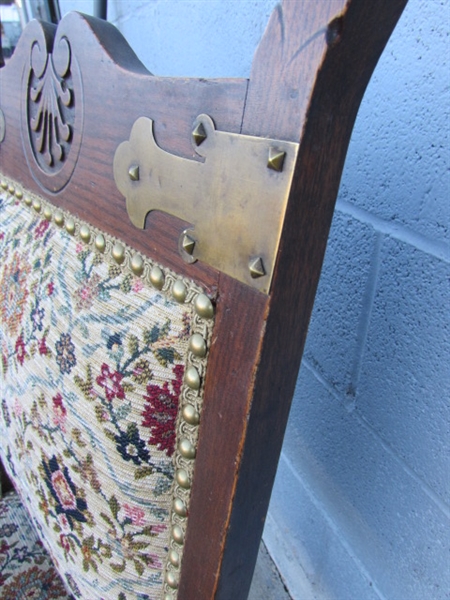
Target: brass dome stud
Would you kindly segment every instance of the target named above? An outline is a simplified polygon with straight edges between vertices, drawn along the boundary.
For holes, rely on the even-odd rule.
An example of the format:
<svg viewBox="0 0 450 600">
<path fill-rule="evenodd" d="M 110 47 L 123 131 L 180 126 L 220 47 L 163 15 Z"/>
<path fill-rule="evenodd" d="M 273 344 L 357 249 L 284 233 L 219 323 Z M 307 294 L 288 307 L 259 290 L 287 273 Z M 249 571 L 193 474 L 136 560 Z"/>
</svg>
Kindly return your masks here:
<svg viewBox="0 0 450 600">
<path fill-rule="evenodd" d="M 38 213 L 40 213 L 42 206 L 40 200 L 36 199 L 35 198 L 32 202 L 33 209 Z"/>
<path fill-rule="evenodd" d="M 14 195 L 15 191 L 15 189 L 13 185 L 9 185 L 8 190 L 11 195 Z"/>
<path fill-rule="evenodd" d="M 196 356 L 201 358 L 205 356 L 207 351 L 206 341 L 200 334 L 196 333 L 191 336 L 189 343 L 189 350 Z"/>
<path fill-rule="evenodd" d="M 8 184 L 5 180 L 1 180 L 0 185 L 0 186 L 3 190 L 7 190 L 8 188 Z"/>
<path fill-rule="evenodd" d="M 24 199 L 25 204 L 29 207 L 32 206 L 32 199 L 28 196 L 27 195 Z"/>
<path fill-rule="evenodd" d="M 18 199 L 21 200 L 23 197 L 23 192 L 20 190 L 16 190 L 15 194 Z"/>
<path fill-rule="evenodd" d="M 180 441 L 179 446 L 179 450 L 182 456 L 187 459 L 194 459 L 196 455 L 196 450 L 193 444 L 189 440 L 185 438 Z"/>
<path fill-rule="evenodd" d="M 187 515 L 187 509 L 185 504 L 180 498 L 176 498 L 174 501 L 173 505 L 174 511 L 178 516 L 182 517 L 186 517 Z"/>
<path fill-rule="evenodd" d="M 66 231 L 71 235 L 73 235 L 75 232 L 75 222 L 73 218 L 68 218 L 65 224 Z"/>
<path fill-rule="evenodd" d="M 51 210 L 47 205 L 44 209 L 43 213 L 44 217 L 47 221 L 51 221 L 52 217 L 52 212 Z"/>
<path fill-rule="evenodd" d="M 187 288 L 185 284 L 180 280 L 178 280 L 173 284 L 172 293 L 172 294 L 175 300 L 179 303 L 184 303 L 185 300 L 187 295 Z"/>
<path fill-rule="evenodd" d="M 198 390 L 200 387 L 200 376 L 197 369 L 195 367 L 191 366 L 189 367 L 188 367 L 185 373 L 185 381 L 186 383 L 189 387 L 190 388 L 194 390 Z"/>
<path fill-rule="evenodd" d="M 186 470 L 184 469 L 178 469 L 176 472 L 176 480 L 178 484 L 181 487 L 185 489 L 189 489 L 191 486 L 191 482 L 188 474 Z"/>
<path fill-rule="evenodd" d="M 214 308 L 211 301 L 206 294 L 199 294 L 196 298 L 194 303 L 195 309 L 197 313 L 200 317 L 206 318 L 208 319 L 213 317 L 214 313 Z"/>
<path fill-rule="evenodd" d="M 184 535 L 183 531 L 181 527 L 177 525 L 174 525 L 172 529 L 172 537 L 175 542 L 181 545 L 184 541 Z"/>
<path fill-rule="evenodd" d="M 171 588 L 176 589 L 178 586 L 178 580 L 175 574 L 171 571 L 167 571 L 165 576 L 166 582 Z"/>
<path fill-rule="evenodd" d="M 162 271 L 158 266 L 154 265 L 151 270 L 150 273 L 150 281 L 153 286 L 154 287 L 159 290 L 163 288 L 165 281 L 165 279 L 164 275 Z"/>
<path fill-rule="evenodd" d="M 64 216 L 61 210 L 56 210 L 54 214 L 54 220 L 57 226 L 62 227 L 64 224 Z"/>
<path fill-rule="evenodd" d="M 134 254 L 131 261 L 131 268 L 134 274 L 138 276 L 142 275 L 142 274 L 144 270 L 144 261 L 141 255 L 139 254 Z"/>
<path fill-rule="evenodd" d="M 105 237 L 101 234 L 97 234 L 95 238 L 95 246 L 98 251 L 102 253 L 104 252 L 106 248 L 106 244 Z"/>
<path fill-rule="evenodd" d="M 124 262 L 125 258 L 125 248 L 121 243 L 117 242 L 116 242 L 113 247 L 112 252 L 112 256 L 116 263 L 121 264 Z"/>
<path fill-rule="evenodd" d="M 193 425 L 198 425 L 198 424 L 200 420 L 200 416 L 198 412 L 193 405 L 189 404 L 188 404 L 183 407 L 182 413 L 183 417 L 183 418 L 188 424 Z"/>
<path fill-rule="evenodd" d="M 179 553 L 175 550 L 171 549 L 168 554 L 168 558 L 170 563 L 175 567 L 179 567 L 180 565 L 180 557 Z"/>
<path fill-rule="evenodd" d="M 81 238 L 83 242 L 88 243 L 90 243 L 89 242 L 91 238 L 91 233 L 89 228 L 87 225 L 83 224 L 80 228 L 79 233 Z"/>
</svg>

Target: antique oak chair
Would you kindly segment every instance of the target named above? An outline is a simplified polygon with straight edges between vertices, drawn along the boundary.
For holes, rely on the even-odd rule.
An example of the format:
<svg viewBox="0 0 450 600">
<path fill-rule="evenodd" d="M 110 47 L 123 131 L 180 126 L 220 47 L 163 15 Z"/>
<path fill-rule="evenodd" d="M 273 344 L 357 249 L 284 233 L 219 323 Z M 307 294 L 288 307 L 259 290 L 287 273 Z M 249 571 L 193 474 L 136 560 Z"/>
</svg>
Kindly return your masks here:
<svg viewBox="0 0 450 600">
<path fill-rule="evenodd" d="M 0 72 L 0 294 L 2 371 L 1 460 L 63 580 L 74 596 L 88 599 L 177 598 L 188 600 L 246 598 L 257 554 L 349 139 L 360 101 L 376 63 L 407 0 L 342 0 L 307 2 L 287 1 L 275 9 L 254 59 L 250 79 L 179 79 L 150 76 L 113 25 L 72 12 L 56 26 L 35 21 L 28 25 L 11 60 Z M 17 584 L 6 568 L 1 582 L 5 590 Z M 7 554 L 8 538 L 4 538 L 0 550 Z"/>
</svg>

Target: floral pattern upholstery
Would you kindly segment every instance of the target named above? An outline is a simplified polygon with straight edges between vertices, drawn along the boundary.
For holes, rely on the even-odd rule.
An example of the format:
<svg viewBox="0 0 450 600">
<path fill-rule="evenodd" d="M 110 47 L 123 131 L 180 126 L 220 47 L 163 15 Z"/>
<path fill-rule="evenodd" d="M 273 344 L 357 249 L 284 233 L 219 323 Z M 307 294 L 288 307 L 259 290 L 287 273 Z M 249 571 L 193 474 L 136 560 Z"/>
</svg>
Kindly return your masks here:
<svg viewBox="0 0 450 600">
<path fill-rule="evenodd" d="M 0 198 L 0 334 L 2 373 L 0 432 L 2 460 L 15 483 L 65 583 L 76 598 L 131 600 L 176 597 L 177 569 L 167 559 L 174 542 L 171 536 L 172 525 L 185 526 L 184 520 L 173 513 L 172 506 L 176 494 L 187 504 L 190 490 L 181 489 L 174 476 L 176 467 L 184 467 L 191 477 L 193 461 L 184 461 L 177 448 L 177 436 L 180 428 L 195 441 L 196 427 L 181 421 L 181 407 L 189 401 L 200 412 L 202 390 L 189 390 L 182 376 L 193 360 L 201 376 L 206 364 L 189 353 L 189 336 L 199 329 L 207 339 L 211 327 L 195 314 L 192 303 L 201 291 L 191 282 L 182 281 L 187 296 L 175 302 L 172 293 L 177 277 L 166 270 L 163 291 L 150 286 L 147 266 L 140 277 L 129 268 L 130 260 L 114 261 L 107 252 L 97 251 L 90 236 L 79 237 L 80 226 L 73 232 L 57 226 L 39 201 L 23 198 L 21 194 L 4 193 Z M 168 568 L 171 575 L 166 583 Z"/>
<path fill-rule="evenodd" d="M 64 584 L 56 571 L 35 530 L 28 515 L 19 498 L 14 492 L 9 492 L 0 501 L 0 597 L 4 600 L 69 600 L 73 598 L 67 591 Z"/>
</svg>

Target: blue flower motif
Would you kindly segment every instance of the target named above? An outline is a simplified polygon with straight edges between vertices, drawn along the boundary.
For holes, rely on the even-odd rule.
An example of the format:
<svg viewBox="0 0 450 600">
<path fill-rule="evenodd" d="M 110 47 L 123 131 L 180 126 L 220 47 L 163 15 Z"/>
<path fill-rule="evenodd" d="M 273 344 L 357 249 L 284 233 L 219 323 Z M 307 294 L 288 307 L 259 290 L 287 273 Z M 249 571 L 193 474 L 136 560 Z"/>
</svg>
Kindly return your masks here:
<svg viewBox="0 0 450 600">
<path fill-rule="evenodd" d="M 56 342 L 56 346 L 55 344 L 57 354 L 56 359 L 62 374 L 66 373 L 69 374 L 76 363 L 75 351 L 75 347 L 72 342 L 69 334 L 61 334 L 60 340 Z"/>
<path fill-rule="evenodd" d="M 87 502 L 82 498 L 77 497 L 77 490 L 70 477 L 69 471 L 65 466 L 61 469 L 55 456 L 48 461 L 42 460 L 42 464 L 45 472 L 45 481 L 50 492 L 56 503 L 56 512 L 66 516 L 70 526 L 73 530 L 73 521 L 83 522 L 87 522 L 86 516 L 82 512 L 87 510 Z"/>
<path fill-rule="evenodd" d="M 32 310 L 31 314 L 31 318 L 33 326 L 33 330 L 37 330 L 42 331 L 43 327 L 44 308 L 38 308 L 37 304 L 33 310 Z"/>
</svg>

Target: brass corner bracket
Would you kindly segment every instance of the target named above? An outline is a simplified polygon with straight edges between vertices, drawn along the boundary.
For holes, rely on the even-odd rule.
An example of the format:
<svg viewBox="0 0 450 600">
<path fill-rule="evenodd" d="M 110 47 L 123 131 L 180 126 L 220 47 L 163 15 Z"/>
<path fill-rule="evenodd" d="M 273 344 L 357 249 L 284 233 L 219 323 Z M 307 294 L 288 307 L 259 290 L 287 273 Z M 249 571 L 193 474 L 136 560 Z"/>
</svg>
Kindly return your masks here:
<svg viewBox="0 0 450 600">
<path fill-rule="evenodd" d="M 114 176 L 117 187 L 125 197 L 128 214 L 135 227 L 144 228 L 146 215 L 153 210 L 161 210 L 191 223 L 192 227 L 181 234 L 180 251 L 189 262 L 200 260 L 265 293 L 269 292 L 290 187 L 298 149 L 295 143 L 217 131 L 211 118 L 201 114 L 194 123 L 192 140 L 196 153 L 204 158 L 204 162 L 186 159 L 166 152 L 157 146 L 153 134 L 153 120 L 142 116 L 134 123 L 129 140 L 120 144 L 114 156 Z"/>
</svg>

